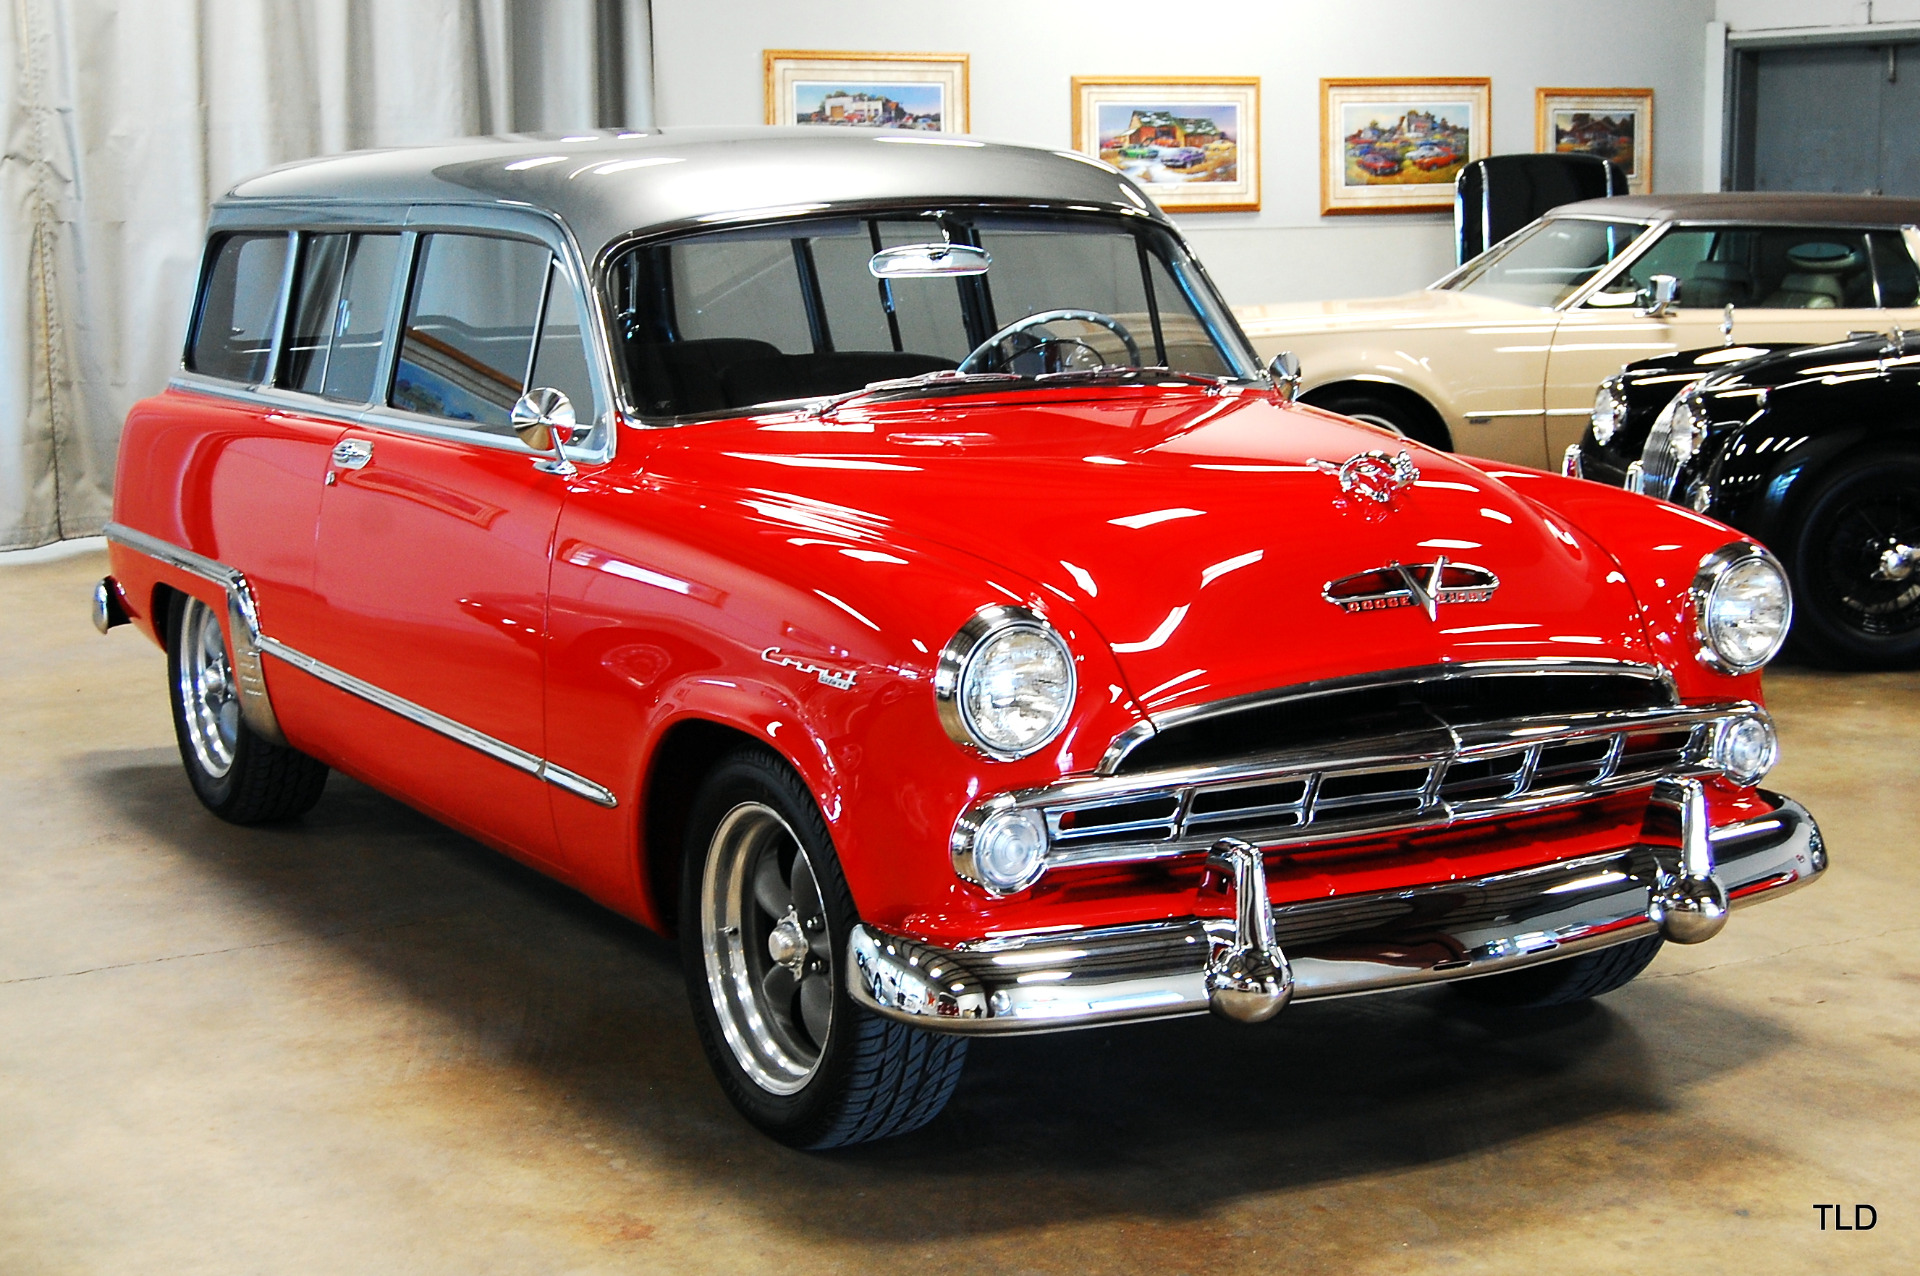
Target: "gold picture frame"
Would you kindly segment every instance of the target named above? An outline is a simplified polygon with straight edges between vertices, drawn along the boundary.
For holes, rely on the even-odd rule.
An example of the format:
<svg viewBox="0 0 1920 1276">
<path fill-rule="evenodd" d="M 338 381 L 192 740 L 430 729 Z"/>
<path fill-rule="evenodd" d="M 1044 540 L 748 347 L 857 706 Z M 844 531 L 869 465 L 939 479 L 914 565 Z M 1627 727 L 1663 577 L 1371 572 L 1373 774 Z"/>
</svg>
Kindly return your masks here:
<svg viewBox="0 0 1920 1276">
<path fill-rule="evenodd" d="M 1256 77 L 1105 76 L 1072 78 L 1072 146 L 1076 151 L 1106 161 L 1130 175 L 1165 212 L 1180 213 L 1257 211 L 1260 207 L 1260 80 Z"/>
<path fill-rule="evenodd" d="M 1543 87 L 1536 89 L 1536 151 L 1595 154 L 1614 161 L 1624 169 L 1630 195 L 1651 193 L 1654 146 L 1654 91 L 1650 88 L 1599 88 Z"/>
<path fill-rule="evenodd" d="M 1425 212 L 1451 210 L 1455 177 L 1464 165 L 1491 153 L 1491 83 L 1488 77 L 1434 77 L 1430 78 L 1325 78 L 1321 80 L 1321 210 L 1323 215 Z"/>
<path fill-rule="evenodd" d="M 766 122 L 771 125 L 801 124 L 966 133 L 969 128 L 969 54 L 872 52 L 765 49 L 764 53 Z"/>
</svg>

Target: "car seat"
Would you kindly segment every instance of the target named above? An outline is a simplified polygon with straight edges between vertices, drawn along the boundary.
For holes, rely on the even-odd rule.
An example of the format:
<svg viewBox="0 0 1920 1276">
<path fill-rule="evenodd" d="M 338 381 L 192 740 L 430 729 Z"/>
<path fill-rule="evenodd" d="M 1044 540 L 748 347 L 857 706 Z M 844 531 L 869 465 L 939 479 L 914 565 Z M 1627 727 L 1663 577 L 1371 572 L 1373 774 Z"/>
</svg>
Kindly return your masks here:
<svg viewBox="0 0 1920 1276">
<path fill-rule="evenodd" d="M 1857 250 L 1829 242 L 1811 242 L 1797 245 L 1787 251 L 1789 271 L 1782 279 L 1780 285 L 1762 304 L 1770 308 L 1839 308 L 1845 305 L 1845 291 L 1841 277 L 1862 267 L 1863 255 Z"/>
</svg>

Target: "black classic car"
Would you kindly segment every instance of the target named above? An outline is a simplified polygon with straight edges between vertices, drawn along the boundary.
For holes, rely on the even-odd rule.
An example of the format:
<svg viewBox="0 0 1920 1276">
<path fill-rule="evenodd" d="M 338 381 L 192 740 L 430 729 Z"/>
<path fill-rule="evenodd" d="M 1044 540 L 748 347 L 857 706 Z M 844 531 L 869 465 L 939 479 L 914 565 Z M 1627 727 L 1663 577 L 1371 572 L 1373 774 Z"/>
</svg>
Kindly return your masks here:
<svg viewBox="0 0 1920 1276">
<path fill-rule="evenodd" d="M 1796 612 L 1791 639 L 1804 655 L 1821 662 L 1862 668 L 1907 665 L 1920 658 L 1920 338 L 1896 329 L 1826 345 L 1739 345 L 1691 350 L 1629 364 L 1599 387 L 1588 429 L 1564 460 L 1567 473 L 1682 504 L 1749 533 L 1773 548 L 1790 572 Z"/>
</svg>

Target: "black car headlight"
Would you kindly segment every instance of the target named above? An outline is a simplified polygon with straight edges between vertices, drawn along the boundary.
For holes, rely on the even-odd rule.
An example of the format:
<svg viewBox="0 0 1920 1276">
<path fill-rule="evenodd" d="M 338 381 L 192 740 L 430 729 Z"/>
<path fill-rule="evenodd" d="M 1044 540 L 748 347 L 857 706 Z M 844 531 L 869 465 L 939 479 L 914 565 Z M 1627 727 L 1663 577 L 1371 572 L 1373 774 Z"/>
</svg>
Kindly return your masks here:
<svg viewBox="0 0 1920 1276">
<path fill-rule="evenodd" d="M 1751 542 L 1736 542 L 1713 552 L 1703 559 L 1692 586 L 1700 660 L 1724 673 L 1743 674 L 1759 669 L 1777 654 L 1787 635 L 1792 616 L 1791 592 L 1784 569 L 1770 553 Z"/>
<path fill-rule="evenodd" d="M 1065 726 L 1074 702 L 1076 683 L 1072 657 L 1063 640 L 1040 615 L 1024 607 L 990 606 L 975 614 L 942 650 L 933 680 L 936 702 L 943 726 L 954 742 L 998 760 L 1009 761 L 1032 754 L 1056 737 Z"/>
</svg>

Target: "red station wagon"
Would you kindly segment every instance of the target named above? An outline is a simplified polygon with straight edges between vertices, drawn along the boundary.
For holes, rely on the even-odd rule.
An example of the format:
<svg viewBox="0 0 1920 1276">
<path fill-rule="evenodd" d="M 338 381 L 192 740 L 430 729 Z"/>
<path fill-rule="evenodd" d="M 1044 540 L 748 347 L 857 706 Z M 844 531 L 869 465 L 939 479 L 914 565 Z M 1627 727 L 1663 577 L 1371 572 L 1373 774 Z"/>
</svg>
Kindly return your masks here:
<svg viewBox="0 0 1920 1276">
<path fill-rule="evenodd" d="M 181 371 L 127 419 L 98 625 L 133 624 L 165 647 L 181 756 L 198 799 L 231 822 L 289 819 L 317 803 L 331 768 L 354 776 L 680 940 L 695 1021 L 726 1094 L 761 1129 L 815 1148 L 900 1134 L 932 1119 L 955 1088 L 969 1035 L 1057 1030 L 1208 1012 L 1259 1022 L 1296 1000 L 1452 981 L 1478 1001 L 1519 1008 L 1591 998 L 1633 979 L 1665 941 L 1709 938 L 1736 907 L 1812 880 L 1827 856 L 1805 809 L 1758 786 L 1778 751 L 1759 681 L 1790 620 L 1785 578 L 1760 545 L 1686 509 L 1533 470 L 1477 464 L 1293 402 L 1294 365 L 1263 368 L 1174 227 L 1125 176 L 1087 157 L 933 135 L 796 128 L 484 140 L 299 163 L 241 183 L 217 204 Z"/>
</svg>

